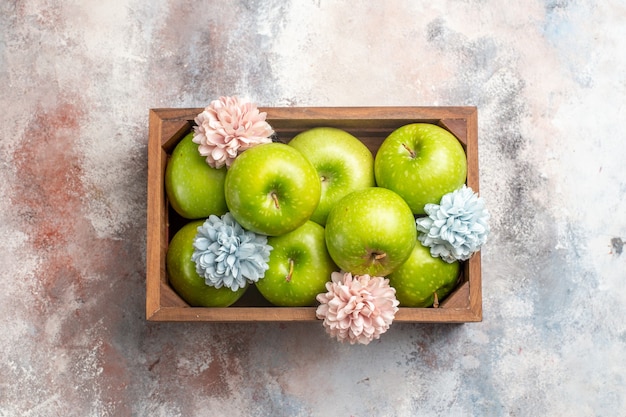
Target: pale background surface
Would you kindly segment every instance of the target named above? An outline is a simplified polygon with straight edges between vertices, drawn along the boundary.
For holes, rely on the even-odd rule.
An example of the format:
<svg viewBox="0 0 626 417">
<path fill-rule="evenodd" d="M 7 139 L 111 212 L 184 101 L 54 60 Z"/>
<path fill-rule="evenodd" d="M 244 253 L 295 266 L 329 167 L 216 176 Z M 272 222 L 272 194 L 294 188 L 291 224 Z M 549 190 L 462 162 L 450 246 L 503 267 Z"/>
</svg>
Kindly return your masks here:
<svg viewBox="0 0 626 417">
<path fill-rule="evenodd" d="M 1 271 L 0 292 L 0 417 L 9 416 L 489 416 L 626 416 L 626 257 L 622 245 L 626 238 L 626 133 L 626 3 L 622 1 L 519 1 L 477 0 L 360 2 L 356 1 L 259 1 L 251 2 L 6 0 L 0 3 L 0 256 Z M 342 345 L 329 339 L 318 324 L 196 325 L 146 323 L 144 310 L 147 132 L 149 107 L 202 107 L 217 96 L 237 94 L 263 106 L 470 105 L 478 106 L 481 192 L 492 212 L 492 237 L 483 251 L 484 322 L 464 325 L 394 325 L 379 341 L 365 347 Z"/>
</svg>

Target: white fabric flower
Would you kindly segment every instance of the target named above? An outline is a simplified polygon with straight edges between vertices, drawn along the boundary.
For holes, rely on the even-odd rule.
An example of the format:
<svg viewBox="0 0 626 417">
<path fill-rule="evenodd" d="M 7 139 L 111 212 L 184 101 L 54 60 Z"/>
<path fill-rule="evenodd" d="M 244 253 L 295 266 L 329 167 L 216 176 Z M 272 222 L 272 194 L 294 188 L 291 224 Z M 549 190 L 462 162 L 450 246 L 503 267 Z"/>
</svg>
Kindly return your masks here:
<svg viewBox="0 0 626 417">
<path fill-rule="evenodd" d="M 448 263 L 458 260 L 462 261 L 466 260 L 486 242 L 490 230 L 488 222 L 490 215 L 484 204 L 483 200 L 467 186 L 463 184 L 463 187 L 442 197 L 440 204 L 427 204 L 424 209 L 429 216 L 416 219 L 416 226 L 419 233 L 418 238 L 424 246 L 429 246 L 432 257 L 440 257 Z"/>
<path fill-rule="evenodd" d="M 196 265 L 196 272 L 204 278 L 207 285 L 217 288 L 224 286 L 236 291 L 245 286 L 247 282 L 256 282 L 263 277 L 268 267 L 269 256 L 272 247 L 268 245 L 266 236 L 256 234 L 241 227 L 229 212 L 220 218 L 212 214 L 197 230 L 197 234 L 193 243 L 194 251 L 192 255 L 192 260 Z"/>
</svg>

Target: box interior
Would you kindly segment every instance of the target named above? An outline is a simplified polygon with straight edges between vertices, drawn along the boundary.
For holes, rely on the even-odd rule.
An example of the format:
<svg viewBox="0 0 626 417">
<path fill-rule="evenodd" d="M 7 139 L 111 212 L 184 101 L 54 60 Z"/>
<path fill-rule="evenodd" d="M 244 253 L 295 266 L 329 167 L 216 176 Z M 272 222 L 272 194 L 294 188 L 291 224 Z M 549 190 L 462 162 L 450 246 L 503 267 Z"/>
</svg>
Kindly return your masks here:
<svg viewBox="0 0 626 417">
<path fill-rule="evenodd" d="M 268 119 L 268 121 L 282 142 L 287 143 L 298 134 L 308 129 L 319 127 L 332 127 L 345 130 L 362 141 L 374 155 L 386 137 L 396 129 L 410 123 L 416 123 L 416 119 L 368 119 L 314 120 L 282 119 L 278 120 Z M 259 292 L 254 285 L 250 285 L 245 294 L 235 303 L 230 307 L 274 307 Z M 466 128 L 465 123 L 459 123 L 455 120 L 443 121 L 435 119 L 418 120 L 418 122 L 436 124 L 452 132 L 466 149 Z M 168 203 L 167 206 L 168 243 L 178 230 L 190 220 L 181 217 Z M 163 144 L 163 149 L 166 153 L 168 158 L 178 142 L 186 135 L 192 131 L 195 124 L 193 120 L 187 120 L 187 127 Z M 457 287 L 467 280 L 464 272 L 465 268 L 461 268 Z M 182 306 L 189 306 L 186 302 L 179 298 L 178 304 Z M 440 300 L 441 307 L 445 307 L 446 299 Z"/>
</svg>

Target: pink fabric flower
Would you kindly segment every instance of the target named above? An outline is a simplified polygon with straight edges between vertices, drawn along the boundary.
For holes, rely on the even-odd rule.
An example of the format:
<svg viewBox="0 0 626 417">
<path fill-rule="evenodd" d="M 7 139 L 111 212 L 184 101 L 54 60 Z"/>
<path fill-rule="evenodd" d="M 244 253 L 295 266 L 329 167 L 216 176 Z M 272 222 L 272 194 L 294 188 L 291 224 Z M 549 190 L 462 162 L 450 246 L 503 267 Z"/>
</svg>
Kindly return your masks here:
<svg viewBox="0 0 626 417">
<path fill-rule="evenodd" d="M 211 102 L 209 106 L 195 118 L 195 122 L 193 142 L 199 145 L 198 149 L 201 155 L 206 157 L 206 161 L 211 167 L 220 168 L 225 165 L 229 167 L 238 154 L 258 144 L 271 142 L 270 136 L 275 132 L 266 121 L 266 112 L 260 112 L 255 104 L 243 101 L 236 97 L 221 97 Z"/>
<path fill-rule="evenodd" d="M 389 280 L 382 277 L 372 277 L 368 275 L 354 276 L 350 273 L 332 272 L 331 281 L 326 284 L 327 293 L 318 294 L 317 299 L 320 303 L 316 311 L 317 318 L 322 320 L 327 332 L 341 342 L 348 341 L 352 344 L 359 343 L 366 345 L 373 340 L 379 338 L 381 334 L 388 330 L 398 310 L 399 302 L 396 298 L 394 288 L 389 285 Z"/>
</svg>

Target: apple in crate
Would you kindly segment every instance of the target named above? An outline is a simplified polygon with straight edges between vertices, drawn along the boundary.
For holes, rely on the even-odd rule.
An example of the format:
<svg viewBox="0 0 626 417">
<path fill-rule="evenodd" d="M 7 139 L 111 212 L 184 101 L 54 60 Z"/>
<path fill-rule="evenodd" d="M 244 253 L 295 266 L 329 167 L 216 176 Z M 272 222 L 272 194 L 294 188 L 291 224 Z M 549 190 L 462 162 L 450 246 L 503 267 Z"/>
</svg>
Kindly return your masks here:
<svg viewBox="0 0 626 417">
<path fill-rule="evenodd" d="M 305 224 L 286 234 L 268 238 L 268 243 L 272 248 L 265 276 L 255 284 L 262 295 L 271 303 L 277 306 L 310 306 L 314 304 L 317 294 L 325 291 L 325 283 L 330 280 L 331 272 L 338 270 L 326 249 L 324 227 L 314 222 L 308 220 Z"/>
<path fill-rule="evenodd" d="M 402 307 L 428 307 L 433 306 L 436 292 L 438 301 L 443 300 L 456 286 L 461 267 L 459 262 L 448 263 L 440 258 L 431 256 L 429 248 L 424 246 L 418 240 L 410 256 L 406 261 L 387 276 L 390 285 L 396 289 L 396 296 Z"/>
<path fill-rule="evenodd" d="M 193 132 L 183 138 L 176 146 L 167 164 L 165 174 L 165 189 L 170 204 L 178 214 L 189 219 L 196 219 L 205 218 L 212 214 L 220 216 L 227 212 L 227 208 L 224 193 L 224 186 L 226 174 L 226 168 L 216 169 L 209 166 L 206 162 L 205 158 L 198 153 L 198 145 L 192 142 Z"/>
<path fill-rule="evenodd" d="M 427 123 L 413 123 L 401 127 L 392 132 L 382 143 L 375 157 L 375 174 L 377 185 L 394 191 L 402 197 L 407 202 L 414 214 L 425 214 L 424 207 L 427 203 L 438 204 L 444 195 L 461 187 L 465 182 L 467 174 L 467 160 L 465 152 L 461 144 L 452 133 L 436 125 Z"/>
<path fill-rule="evenodd" d="M 170 286 L 177 292 L 179 296 L 191 306 L 200 307 L 228 307 L 237 301 L 245 292 L 247 286 L 234 291 L 227 287 L 217 288 L 206 285 L 205 279 L 196 272 L 196 265 L 191 259 L 194 251 L 193 242 L 197 232 L 197 228 L 203 224 L 205 220 L 197 220 L 186 224 L 175 234 L 169 244 L 166 257 L 166 264 Z"/>
<path fill-rule="evenodd" d="M 309 219 L 318 205 L 321 193 L 321 186 L 315 168 L 297 149 L 282 143 L 268 143 L 255 146 L 241 153 L 234 161 L 227 172 L 225 182 L 225 195 L 227 205 L 232 215 L 243 228 L 254 232 L 270 236 L 281 235 L 296 229 Z"/>
<path fill-rule="evenodd" d="M 349 133 L 341 129 L 330 127 L 318 127 L 299 133 L 288 144 L 299 150 L 313 165 L 316 169 L 321 183 L 321 192 L 320 203 L 310 219 L 321 225 L 325 225 L 328 214 L 333 206 L 343 197 L 353 191 L 375 186 L 374 169 L 374 158 L 370 150 L 358 139 Z"/>
<path fill-rule="evenodd" d="M 331 257 L 341 269 L 354 275 L 386 276 L 405 261 L 409 256 L 417 240 L 417 232 L 413 215 L 407 203 L 396 193 L 388 189 L 377 187 L 372 187 L 353 192 L 344 197 L 334 206 L 329 215 L 326 226 L 326 244 Z"/>
</svg>

